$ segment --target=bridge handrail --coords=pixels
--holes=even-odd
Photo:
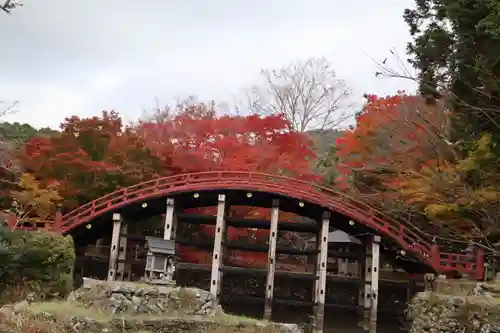
[[[373,224],[377,224],[390,228],[389,232],[398,234],[403,242],[405,238],[419,245],[422,251],[430,253],[431,249],[430,236],[422,232],[412,224],[405,221],[398,221],[387,214],[365,203],[351,197],[345,194],[323,186],[305,181],[285,176],[263,173],[236,171],[207,171],[209,172],[189,173],[164,177],[140,183],[114,191],[83,205],[68,213],[62,216],[61,224],[66,225],[72,220],[86,213],[97,212],[102,209],[105,209],[108,203],[147,188],[157,188],[165,184],[174,186],[195,184],[210,181],[245,181],[249,183],[260,181],[271,182],[275,181],[278,185],[281,181],[298,189],[311,193],[319,192],[325,195],[318,199],[325,199],[328,195],[329,203],[340,203],[351,213],[355,212],[357,214],[363,213],[365,219],[371,219]]]

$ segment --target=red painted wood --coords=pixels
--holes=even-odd
[[[58,216],[52,227],[54,231],[66,233],[79,226],[90,222],[100,215],[134,203],[146,201],[153,198],[164,197],[178,193],[195,192],[205,190],[234,190],[259,191],[288,196],[307,203],[317,204],[329,210],[337,212],[369,227],[382,236],[393,239],[405,250],[414,254],[437,272],[458,271],[462,273],[474,273],[477,277],[481,270],[478,263],[479,259],[469,255],[449,253],[441,253],[438,247],[432,245],[431,236],[422,232],[416,227],[405,221],[397,220],[370,206],[344,194],[322,186],[291,178],[269,174],[233,171],[214,171],[179,175],[161,178],[141,183],[115,191],[77,208],[64,216]]]

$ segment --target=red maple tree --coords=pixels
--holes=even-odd
[[[183,172],[235,170],[261,172],[291,176],[310,181],[320,180],[312,171],[312,161],[315,157],[310,147],[309,138],[303,134],[291,132],[289,123],[280,115],[266,116],[217,116],[212,109],[201,104],[185,105],[174,117],[159,117],[151,121],[141,121],[131,126],[124,126],[120,117],[116,112],[103,112],[101,117],[81,118],[74,116],[66,119],[61,125],[60,134],[49,137],[35,137],[27,142],[19,155],[26,169],[43,183],[59,182],[59,193],[65,198],[62,209],[66,212],[80,205],[119,188],[135,184],[142,181]],[[252,242],[261,242],[268,239],[268,230],[251,230],[230,228],[228,236],[231,240],[243,238]],[[231,214],[236,217],[270,219],[269,209],[257,209],[253,207],[232,207]],[[203,261],[204,254],[183,246],[181,256],[190,261]],[[267,256],[258,254],[247,256],[235,251],[231,256],[239,262],[246,260],[267,262]],[[215,214],[215,207],[193,210],[205,214]],[[213,235],[214,228],[207,226],[203,228],[204,234]],[[294,215],[282,213],[281,219],[294,220]]]
[[[373,95],[368,95],[366,104],[356,118],[356,126],[337,139],[337,157],[341,163],[337,166],[340,174],[337,179],[339,186],[346,188],[350,188],[364,200],[371,200],[371,204],[379,204],[395,199],[394,186],[399,180],[405,177],[407,170],[419,170],[422,166],[434,166],[450,151],[444,138],[448,127],[449,116],[443,104],[429,105],[420,96],[408,95],[402,91],[393,96],[381,97]]]
[[[170,164],[184,172],[219,171],[227,170],[260,172],[285,175],[309,181],[316,181],[320,179],[312,170],[312,162],[315,156],[311,148],[311,141],[305,134],[290,131],[290,123],[281,115],[271,115],[263,117],[255,115],[245,116],[217,116],[213,109],[203,104],[192,104],[183,107],[174,117],[157,116],[155,121],[139,122],[135,130],[153,152],[164,160],[164,164]],[[268,239],[269,230],[254,230],[230,228],[226,236],[231,240],[244,239],[250,242],[262,242]],[[238,206],[231,208],[231,214],[235,217],[261,219],[270,219],[270,209]],[[238,262],[249,261],[267,263],[267,254],[249,253],[233,251],[231,257]],[[205,214],[215,214],[215,207],[196,209],[190,211]],[[203,231],[211,237],[214,233],[214,226],[202,226]],[[280,220],[292,220],[296,218],[293,214],[281,213]]]
[[[132,185],[138,182],[173,173],[173,169],[163,163],[159,158],[149,153],[141,139],[130,129],[123,126],[121,118],[116,112],[103,112],[102,117],[82,118],[74,116],[66,119],[61,125],[61,133],[50,137],[36,137],[28,141],[24,146],[19,156],[25,168],[37,178],[47,183],[56,181],[60,183],[60,194],[65,198],[63,210],[67,211],[91,200],[122,187]]]
[[[202,104],[188,106],[172,118],[154,122],[138,122],[136,129],[138,134],[155,154],[184,172],[190,172],[224,170],[263,172],[288,175],[307,180],[318,180],[317,176],[312,172],[311,161],[315,156],[310,147],[312,143],[307,136],[300,133],[289,131],[290,125],[288,121],[280,115],[274,115],[262,117],[256,115],[246,116],[219,116]]]

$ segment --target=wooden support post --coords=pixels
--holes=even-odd
[[[407,289],[407,306],[409,306],[409,305],[412,301],[415,290],[415,280],[414,278],[410,278],[408,282]]]
[[[118,262],[117,275],[118,279],[122,281],[125,280],[125,274],[126,268],[128,268],[124,261],[125,260],[127,259],[127,238],[126,236],[120,236],[119,241],[119,245],[118,258],[120,262]],[[121,226],[120,231],[121,229],[120,234],[124,234],[126,235],[128,232],[128,227],[127,223],[122,223]]]
[[[377,320],[378,300],[379,274],[380,250],[380,236],[375,235],[372,236],[370,241],[367,245],[367,252],[365,272],[365,291],[364,329],[369,331],[371,333],[376,333]]]
[[[164,229],[164,234],[163,238],[166,240],[175,240],[176,236],[177,222],[177,217],[175,213],[175,209],[174,200],[173,198],[167,198],[166,202],[167,208],[166,206],[166,211]]]
[[[347,258],[342,258],[342,273],[340,273],[344,276],[349,276],[350,271],[349,268],[349,259]],[[347,253],[349,252],[349,248],[347,247],[346,246],[343,250],[343,252]]]
[[[381,237],[375,234],[372,241],[372,276],[371,291],[372,295],[371,300],[370,330],[370,333],[376,333],[377,329],[378,302],[379,279],[380,257],[380,245]]]
[[[324,315],[324,311],[326,292],[327,265],[328,257],[328,242],[329,228],[330,212],[325,211],[322,218],[321,227],[321,235],[319,241],[320,250],[318,254],[318,263],[317,268],[318,268],[315,292],[316,292],[314,300],[315,308],[313,329],[313,333],[323,333]]]
[[[276,253],[277,233],[278,229],[279,209],[279,200],[275,199],[277,200],[273,200],[271,214],[271,219],[269,239],[268,262],[268,270],[266,286],[265,297],[264,320],[271,320],[272,312],[273,299],[274,289],[274,280],[276,265]]]
[[[107,281],[114,281],[116,276],[117,258],[118,258],[119,248],[120,233],[122,220],[120,214],[114,212],[113,217],[113,228],[111,242],[110,254],[109,261],[108,276]]]
[[[337,266],[337,275],[341,276],[342,275],[343,267],[343,258],[339,257],[336,258]],[[341,248],[339,248],[338,251],[341,252],[344,250]]]
[[[358,304],[359,308],[358,313],[359,314],[358,325],[359,327],[364,328],[364,313],[365,301],[366,279],[366,261],[367,263],[366,256],[366,248],[363,252],[363,257],[358,258],[357,262],[360,280],[358,291]]]
[[[223,262],[223,236],[225,232],[226,199],[225,195],[218,195],[218,201],[216,223],[212,264],[210,291],[214,300],[215,304],[218,305],[220,300],[220,287],[222,282],[221,277],[221,270]]]
[[[349,263],[347,258],[342,258],[342,275],[344,276],[348,276],[349,274]]]
[[[166,240],[176,240],[177,222],[177,218],[175,208],[175,203],[173,198],[167,198],[166,203],[166,210],[164,228],[164,234],[163,238]],[[175,265],[173,261],[169,260],[167,271],[167,279],[171,282],[173,281],[173,277],[175,272]]]
[[[137,256],[135,255],[133,244],[132,246],[133,242],[128,242],[127,240],[127,258],[128,262],[125,266],[125,270],[126,278],[127,281],[132,281],[132,262],[133,260],[137,260]],[[127,234],[135,235],[137,231],[137,224],[127,224]]]
[[[313,309],[313,313],[316,313],[316,309],[317,305],[316,300],[318,294],[319,282],[319,277],[320,259],[319,255],[320,251],[321,239],[321,227],[317,230],[316,237],[316,251],[314,260],[315,264],[314,271],[314,275],[312,295],[312,299],[314,300]]]

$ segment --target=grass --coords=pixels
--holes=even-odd
[[[27,312],[37,315],[38,314],[42,314],[61,315],[69,317],[73,317],[90,318],[98,322],[105,322],[111,320],[113,317],[113,315],[104,311],[99,310],[82,306],[66,301],[54,301],[48,302],[34,303],[27,308]]]
[[[73,303],[66,301],[53,301],[49,302],[34,303],[27,308],[26,311],[35,315],[46,314],[69,317],[89,318],[97,322],[108,322],[113,319],[140,320],[166,320],[165,316],[145,314],[139,314],[135,315],[131,314],[121,315],[114,315],[106,311],[89,308]],[[237,325],[241,323],[249,325],[265,325],[269,322],[248,317],[219,313],[214,316],[206,317],[206,321],[224,325]],[[189,316],[180,317],[187,320],[195,317]],[[172,319],[179,319],[179,317],[169,318]]]
[[[0,323],[0,332],[5,333],[59,333],[80,332],[67,327],[71,318],[79,318],[91,321],[96,333],[106,331],[110,333],[120,332],[133,332],[154,333],[163,331],[160,327],[169,321],[188,322],[195,319],[200,322],[200,326],[206,325],[201,331],[208,333],[249,333],[253,332],[268,333],[275,333],[276,329],[266,321],[220,313],[214,316],[205,318],[188,316],[179,318],[166,318],[162,316],[153,316],[145,314],[131,315],[114,315],[108,312],[89,308],[66,301],[32,303],[24,312]],[[130,325],[134,326],[133,330],[125,330],[124,327]],[[159,328],[152,328],[151,323],[155,325],[157,320]],[[140,327],[141,323],[148,323],[148,327]],[[86,328],[85,333],[95,332]],[[116,323],[122,323],[119,331]],[[178,332],[187,332],[184,327]]]

